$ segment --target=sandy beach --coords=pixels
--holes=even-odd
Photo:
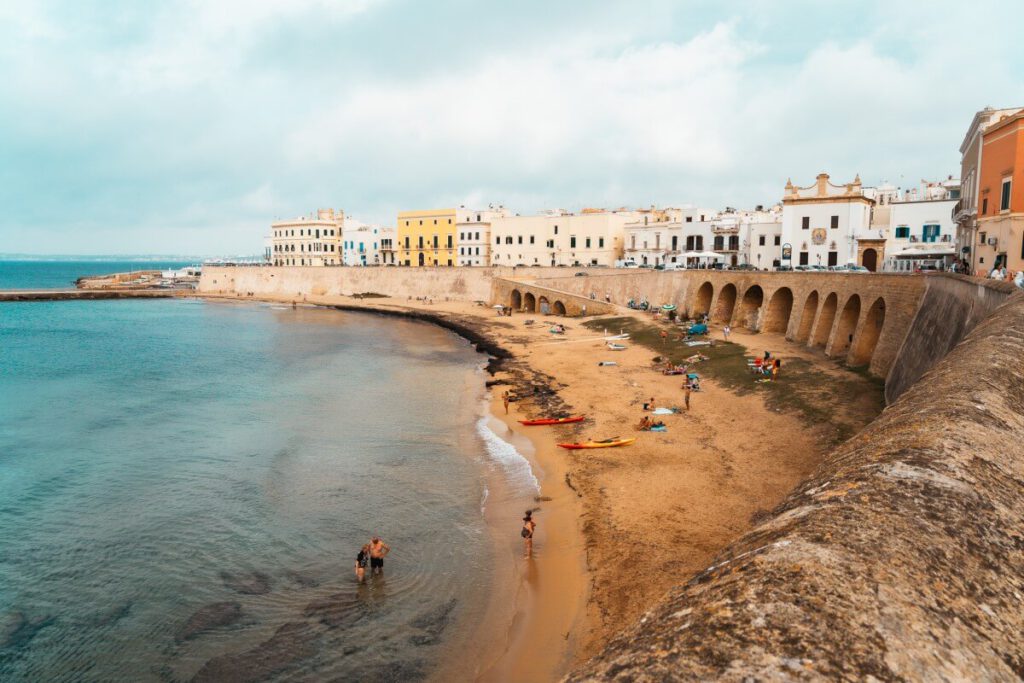
[[[664,342],[626,340],[626,350],[610,351],[602,337],[623,324],[653,329],[668,326],[636,311],[589,320],[536,315],[497,316],[492,309],[466,302],[423,302],[390,298],[310,297],[304,303],[364,308],[394,313],[423,312],[469,327],[513,354],[492,378],[491,403],[493,429],[528,457],[540,484],[535,558],[525,561],[518,532],[523,509],[513,503],[503,504],[500,489],[485,512],[499,566],[493,597],[469,643],[460,643],[461,652],[474,652],[472,660],[441,671],[438,681],[454,671],[484,681],[557,679],[657,603],[670,588],[707,566],[715,554],[769,511],[815,468],[831,444],[866,425],[881,408],[879,385],[777,335],[733,333],[726,348],[739,360],[741,350],[756,356],[768,349],[784,359],[784,374],[805,397],[803,403],[776,391],[772,398],[749,377],[739,377],[740,387],[708,378],[702,369],[702,389],[691,397],[691,410],[663,416],[668,432],[636,432],[643,404],[653,396],[658,407],[683,408],[681,376],[665,376],[651,364],[660,354],[691,355],[703,347],[685,348],[671,336]],[[633,446],[565,452],[557,442],[636,436]],[[524,428],[516,420],[548,415],[587,414],[582,424]],[[843,383],[844,391],[828,393],[805,394],[819,384]],[[507,417],[499,395],[507,387],[514,397]],[[548,332],[553,321],[566,325],[564,336]]]

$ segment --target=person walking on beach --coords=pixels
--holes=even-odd
[[[523,525],[521,531],[521,535],[524,540],[525,557],[528,558],[532,557],[533,539],[534,533],[536,528],[536,524],[532,518],[532,510],[527,510],[523,519]]]
[[[380,537],[374,535],[369,546],[371,574],[383,575],[384,559],[391,549]]]
[[[507,390],[502,393],[502,399],[506,415],[509,413],[510,394]]]
[[[690,409],[690,398],[692,389],[689,381],[683,384],[684,394],[684,401],[686,410],[689,411]]]
[[[725,341],[728,341],[729,335],[731,333],[731,329],[729,325],[727,323],[723,328],[723,336]]]
[[[363,583],[365,579],[365,570],[369,560],[369,545],[367,544],[362,547],[357,555],[355,563],[355,574],[358,582]]]

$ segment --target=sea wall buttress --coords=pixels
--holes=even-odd
[[[927,288],[886,381],[885,394],[887,403],[891,403],[918,380],[953,348],[980,322],[1018,289],[1011,283],[943,273],[927,276]]]
[[[819,469],[763,521],[720,554],[708,568],[694,576],[568,679],[572,681],[737,680],[1016,680],[1024,676],[1024,477],[1024,364],[1024,296],[1012,296],[868,427],[831,453]]]

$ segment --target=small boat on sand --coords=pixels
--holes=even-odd
[[[575,416],[560,418],[541,418],[529,420],[519,420],[520,423],[525,426],[531,426],[552,425],[574,423],[583,421],[585,418],[584,414],[583,415]]]
[[[623,439],[615,436],[614,438],[597,441],[589,441],[578,443],[561,443],[556,445],[562,448],[571,450],[584,449],[603,448],[624,446],[632,444],[637,439],[633,438]]]

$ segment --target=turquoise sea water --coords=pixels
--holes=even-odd
[[[488,590],[489,558],[480,508],[485,491],[478,423],[482,359],[461,339],[429,325],[319,309],[179,300],[0,303],[0,681],[355,680],[414,680],[427,674],[456,624]],[[355,552],[376,532],[393,547],[383,579],[356,585],[352,570]]]
[[[98,275],[136,270],[150,270],[177,269],[191,264],[185,262],[169,261],[142,261],[134,260],[100,261],[94,260],[84,261],[8,260],[0,260],[0,290],[15,289],[63,289],[74,288],[76,278],[89,275]]]

